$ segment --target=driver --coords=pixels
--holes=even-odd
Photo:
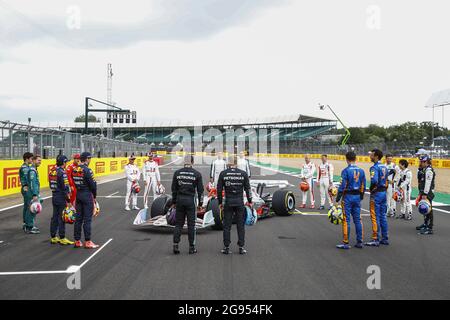
[[[200,210],[202,206],[204,187],[203,189],[202,174],[193,168],[194,159],[193,156],[186,156],[184,160],[184,167],[176,171],[174,174],[172,182],[172,207],[176,209],[176,222],[173,239],[173,250],[174,254],[180,254],[179,243],[181,239],[181,233],[187,216],[188,235],[189,243],[189,254],[193,254],[197,253],[195,246],[196,232],[195,228],[196,216],[196,197],[198,197],[198,209]]]
[[[226,169],[226,162],[223,158],[223,152],[218,152],[217,155],[218,155],[217,159],[212,162],[210,172],[210,182],[214,183],[214,186],[217,187],[217,184],[220,173]]]
[[[223,230],[223,236],[224,248],[221,252],[224,254],[229,254],[230,252],[229,246],[231,242],[230,237],[233,216],[236,216],[238,237],[239,254],[246,254],[247,252],[244,247],[245,243],[245,207],[243,199],[243,192],[245,191],[248,203],[251,207],[252,201],[250,187],[250,183],[248,175],[245,171],[237,168],[237,158],[233,156],[230,159],[229,168],[223,171],[220,175],[218,179],[217,191],[218,201],[221,209],[224,213]],[[225,201],[223,201],[223,189],[225,192]]]
[[[145,161],[142,169],[144,182],[145,182],[144,203],[145,209],[148,209],[148,197],[151,189],[153,192],[153,199],[157,198],[157,185],[159,188],[161,179],[158,164],[154,159],[154,155],[152,153],[148,153],[148,160]]]
[[[131,191],[138,182],[140,178],[140,171],[137,165],[135,165],[135,161],[136,157],[132,154],[129,158],[129,163],[125,166],[125,170],[127,181],[126,189],[125,206],[125,211],[130,211],[130,202],[134,210],[140,210],[137,206],[137,194]]]

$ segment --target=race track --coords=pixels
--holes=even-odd
[[[99,185],[99,200],[103,211],[93,224],[93,241],[105,246],[93,256],[95,251],[50,245],[48,232],[51,212],[51,200],[46,200],[43,213],[38,217],[38,224],[42,231],[41,235],[25,235],[21,230],[21,207],[0,212],[0,272],[26,272],[22,274],[0,274],[0,299],[262,299],[450,299],[450,214],[435,212],[435,236],[418,236],[414,227],[423,221],[415,211],[413,222],[389,219],[391,242],[390,247],[355,249],[340,252],[334,246],[341,241],[341,227],[330,224],[325,215],[309,214],[319,210],[305,210],[289,217],[274,217],[259,221],[255,226],[246,229],[248,254],[244,256],[237,254],[235,225],[232,232],[233,254],[228,256],[221,255],[222,235],[220,231],[209,231],[198,234],[198,255],[187,255],[187,236],[183,236],[181,246],[182,252],[179,256],[172,255],[172,234],[139,230],[131,225],[137,213],[123,211],[125,179]],[[81,289],[69,290],[66,284],[69,274],[51,272],[65,270],[72,265],[81,265]],[[298,178],[284,174],[272,172],[271,176],[260,176],[260,169],[253,167],[254,179],[288,180],[294,187],[298,204],[301,200],[297,191]],[[381,290],[367,289],[367,268],[373,264],[381,268]],[[173,165],[161,169],[163,182],[168,192],[173,171],[178,167]],[[365,240],[369,239],[371,229],[367,212],[364,213]],[[206,182],[209,166],[198,166]],[[68,226],[68,235],[72,238],[73,226]],[[29,274],[33,271],[45,271],[49,274]],[[368,196],[362,206],[368,210]],[[142,197],[138,202],[142,208]],[[351,244],[354,239],[353,226]]]

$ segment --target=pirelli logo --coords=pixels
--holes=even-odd
[[[121,160],[121,169],[125,169],[124,168],[128,162],[127,160]]]
[[[450,160],[442,160],[442,168],[450,168]]]
[[[100,174],[105,173],[105,163],[103,160],[102,162],[98,162],[96,163],[95,172],[96,174]]]
[[[20,168],[19,167],[15,167],[13,168],[4,168],[3,171],[3,190],[7,190],[20,187],[21,185],[19,176],[19,172]]]
[[[111,161],[110,164],[110,171],[113,172],[117,171],[118,169],[118,161]]]

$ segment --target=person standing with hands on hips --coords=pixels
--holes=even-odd
[[[202,206],[204,189],[202,179],[202,174],[193,168],[194,159],[191,155],[184,157],[184,167],[177,170],[174,174],[172,182],[172,208],[176,208],[176,222],[173,239],[173,250],[174,254],[180,254],[179,243],[181,239],[181,233],[187,217],[187,219],[189,246],[189,254],[194,254],[198,252],[195,247],[196,243],[196,232],[195,228],[196,216],[196,198],[198,197],[198,209],[200,210]]]
[[[77,190],[76,203],[76,219],[74,228],[75,248],[79,248],[84,247],[81,238],[81,233],[83,228],[86,243],[84,245],[85,249],[95,249],[100,247],[91,240],[91,227],[95,201],[97,194],[97,184],[94,178],[93,172],[89,167],[92,156],[89,152],[83,152],[80,157],[81,164],[72,172],[72,177]]]
[[[230,235],[233,218],[233,216],[236,216],[238,236],[239,254],[246,254],[247,252],[244,247],[245,245],[245,208],[243,196],[245,192],[249,206],[252,206],[252,198],[249,178],[246,172],[237,168],[237,158],[233,156],[230,158],[229,167],[221,173],[218,180],[217,191],[218,201],[224,216],[223,227],[223,237],[224,247],[221,252],[225,254],[231,253],[229,248],[231,241]],[[223,189],[225,192],[225,201],[223,198]]]

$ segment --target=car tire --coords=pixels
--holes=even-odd
[[[276,215],[281,216],[287,216],[292,215],[292,214],[295,209],[295,197],[292,191],[286,190],[278,190],[276,191],[275,191],[272,197],[272,208]]]
[[[218,230],[223,230],[223,228],[222,217],[220,208],[219,203],[217,198],[212,198],[208,203],[207,208],[208,212],[210,210],[212,210],[215,223],[214,226],[212,226],[213,229]]]
[[[150,210],[150,217],[153,218],[157,216],[164,215],[168,212],[169,209],[172,204],[172,197],[168,195],[161,195],[153,201]]]

